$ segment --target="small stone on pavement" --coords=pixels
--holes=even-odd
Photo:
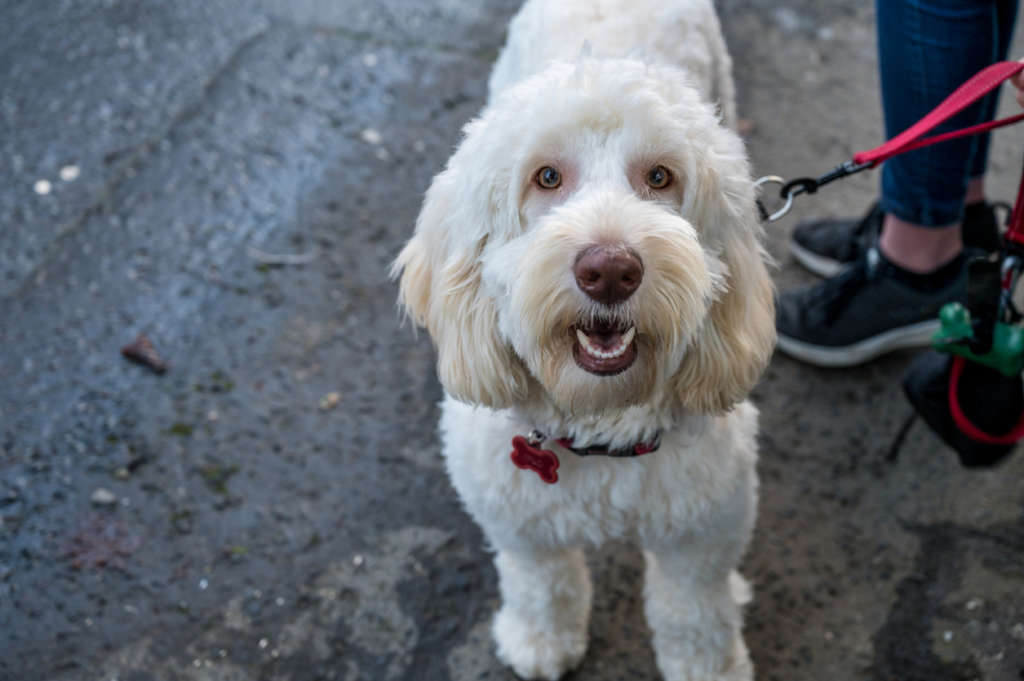
[[[111,506],[117,504],[117,496],[105,488],[98,488],[91,494],[91,499],[92,503],[101,506]]]

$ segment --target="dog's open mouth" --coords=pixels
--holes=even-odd
[[[618,324],[598,321],[587,325],[579,324],[573,326],[570,330],[574,338],[573,355],[578,366],[586,371],[597,375],[608,376],[620,373],[630,367],[637,358],[636,327],[631,325],[627,327]]]

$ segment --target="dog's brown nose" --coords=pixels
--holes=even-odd
[[[577,258],[573,270],[578,287],[593,300],[607,304],[615,304],[626,300],[638,289],[643,277],[643,265],[638,255],[630,249],[616,245],[596,245],[583,250]]]

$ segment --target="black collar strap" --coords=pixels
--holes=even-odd
[[[660,447],[661,435],[660,430],[652,440],[617,449],[610,449],[608,445],[596,445],[579,448],[572,446],[573,438],[557,438],[553,440],[561,446],[579,456],[606,456],[618,458],[624,458],[640,456],[656,451]],[[527,439],[531,445],[538,446],[548,439],[543,433],[533,429]]]

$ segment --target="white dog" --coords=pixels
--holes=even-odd
[[[591,587],[582,549],[614,538],[642,545],[646,556],[646,611],[659,667],[668,681],[747,680],[753,675],[740,627],[747,587],[735,570],[753,529],[756,503],[756,409],[744,400],[770,358],[774,343],[773,297],[747,159],[740,139],[730,128],[734,118],[731,66],[710,0],[529,0],[516,17],[490,81],[490,101],[478,118],[466,125],[463,141],[427,193],[414,235],[395,262],[402,304],[437,344],[439,377],[446,391],[441,427],[449,474],[463,501],[494,547],[503,603],[492,624],[498,656],[524,678],[556,679],[581,661],[587,642]]]

